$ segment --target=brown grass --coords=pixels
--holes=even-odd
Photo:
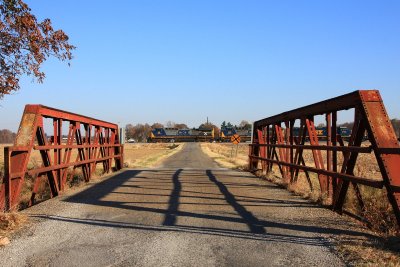
[[[163,160],[168,157],[180,151],[184,144],[177,144],[155,143],[147,143],[145,144],[125,144],[124,149],[124,166],[131,168],[148,168],[153,167],[159,164]]]
[[[220,165],[224,167],[229,168],[245,170],[248,168],[248,145],[244,144],[240,144],[237,146],[230,143],[201,143],[201,147],[204,153],[212,158]]]
[[[8,213],[0,213],[0,236],[8,236],[14,232],[22,227],[27,221],[27,216],[17,212],[10,212]]]
[[[41,164],[42,161],[41,160],[40,152],[38,151],[32,151],[29,164],[28,163],[28,168],[32,168],[36,166]],[[14,144],[0,144],[0,168],[3,169],[4,167],[4,147],[11,146]],[[73,150],[72,149],[71,159],[75,159],[77,155],[77,151],[74,151],[77,149]]]
[[[400,266],[400,239],[396,237],[386,238],[377,237],[373,238],[360,237],[356,238],[352,236],[341,235],[335,238],[339,254],[352,266]]]

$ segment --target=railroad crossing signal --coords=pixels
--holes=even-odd
[[[239,144],[241,141],[241,139],[239,135],[238,134],[234,134],[231,138],[231,142],[234,144]]]

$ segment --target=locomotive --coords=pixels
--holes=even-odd
[[[219,139],[220,142],[230,142],[231,138],[233,135],[237,134],[240,136],[241,140],[241,142],[247,142],[251,140],[251,136],[252,130],[248,128],[236,127],[224,127],[222,128],[221,129]]]
[[[211,142],[215,141],[226,142],[230,142],[232,135],[238,134],[241,138],[241,142],[247,142],[251,141],[252,130],[248,128],[236,127],[222,127],[219,136],[215,136],[214,129],[196,129],[160,128],[156,128],[151,131],[148,138],[148,142]],[[343,140],[349,140],[352,132],[349,128],[345,127],[337,127],[337,134],[341,136]],[[326,140],[328,132],[326,127],[317,127],[316,131],[319,140]],[[295,138],[299,138],[300,131],[300,127],[293,127],[293,135]],[[306,135],[306,140],[309,140],[308,132]]]
[[[350,137],[352,133],[352,131],[346,127],[337,127],[337,135],[339,135],[343,138],[342,139],[346,140],[350,139]],[[326,140],[328,135],[328,132],[326,127],[317,127],[316,130],[317,135],[319,140]],[[294,127],[293,129],[293,133],[294,137],[299,137],[300,128],[298,127]],[[307,132],[307,139],[309,138]]]
[[[148,142],[210,142],[214,141],[214,129],[189,129],[167,128],[154,128],[150,133],[148,140]]]

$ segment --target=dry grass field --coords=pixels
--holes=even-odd
[[[39,151],[33,151],[31,157],[30,161],[28,165],[28,168],[32,168],[39,165],[41,161],[41,159]],[[0,144],[0,171],[1,173],[4,167],[4,147],[11,146],[13,145],[11,144]],[[76,157],[77,153],[77,152],[74,151],[71,158]]]
[[[179,151],[182,146],[181,144],[171,145],[172,144],[154,143],[145,143],[141,144],[124,144],[124,153],[125,155],[124,162],[127,166],[132,168],[139,167],[151,167],[156,164],[166,156],[169,156],[175,152]],[[4,147],[13,145],[11,144],[0,144],[0,170],[4,165]],[[34,151],[31,157],[30,163],[31,167],[39,162],[40,162],[40,155],[38,151]],[[74,149],[71,157],[72,159],[76,157],[77,153]]]
[[[158,165],[161,161],[177,152],[182,148],[184,144],[178,144],[156,143],[145,143],[141,144],[124,144],[124,161],[125,167],[134,168],[149,168]]]
[[[244,170],[248,168],[248,159],[249,145],[245,144],[234,145],[230,143],[202,143],[201,146],[203,152],[212,158],[220,165],[227,168],[240,169]]]

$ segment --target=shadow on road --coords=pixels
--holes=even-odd
[[[234,209],[242,218],[245,221],[249,228],[252,233],[261,234],[265,234],[266,232],[261,222],[250,212],[243,206],[237,202],[235,197],[222,182],[218,181],[216,177],[213,174],[211,170],[207,170],[206,173],[210,181],[214,183],[219,189],[220,191],[223,195],[227,203],[229,203]]]
[[[42,215],[34,215],[30,217],[57,221],[89,225],[96,227],[105,227],[137,230],[161,232],[167,232],[165,231],[181,233],[203,234],[216,236],[237,238],[247,240],[254,240],[272,242],[286,243],[301,244],[315,246],[326,246],[330,244],[324,238],[314,237],[306,237],[290,235],[276,234],[271,233],[269,234],[252,234],[246,231],[224,229],[192,226],[155,226],[123,222],[91,219],[83,219],[60,216]]]
[[[315,208],[317,207],[303,201],[271,199],[242,194],[236,195],[229,190],[231,186],[246,186],[260,189],[258,184],[248,184],[244,178],[243,184],[229,182],[223,183],[218,177],[225,174],[219,170],[217,175],[211,170],[203,170],[196,179],[200,179],[198,187],[203,189],[197,192],[195,189],[185,190],[186,180],[181,180],[182,173],[188,172],[182,169],[176,170],[127,170],[113,177],[96,184],[85,190],[64,200],[73,203],[86,204],[127,210],[129,213],[144,212],[156,215],[164,215],[164,220],[158,225],[141,223],[116,221],[112,219],[74,218],[60,216],[32,215],[36,217],[66,222],[106,227],[134,229],[152,231],[169,231],[195,233],[259,240],[307,244],[317,246],[326,246],[324,239],[319,237],[304,237],[305,233],[345,234],[352,236],[368,236],[365,233],[337,228],[327,228],[303,221],[303,224],[261,219],[247,209],[255,206],[267,209],[269,206],[285,208],[289,207],[306,208]],[[185,211],[179,207],[184,204],[208,206],[219,205],[225,205],[232,210],[239,216],[230,216],[225,212],[211,214],[206,212]],[[217,227],[209,226],[205,222],[203,227],[188,225],[178,225],[176,220],[180,217],[196,218],[219,223]],[[249,231],[237,230],[223,226],[227,223],[236,223],[240,225],[246,225]],[[218,203],[196,203],[196,200],[218,201]],[[267,230],[273,228],[283,230],[277,234]],[[196,181],[192,179],[188,182],[191,188],[196,185]],[[215,190],[208,193],[204,187],[212,186]],[[167,201],[153,201],[153,197],[161,197]],[[185,202],[186,197],[193,200],[189,202]],[[278,188],[273,185],[269,185],[273,189]],[[292,234],[287,234],[288,230]]]
[[[165,226],[172,226],[176,224],[177,217],[179,205],[179,201],[180,195],[182,189],[182,185],[179,179],[179,176],[182,171],[182,169],[178,169],[174,174],[172,178],[173,184],[173,189],[170,196],[169,202],[169,206],[167,210],[163,224]]]

